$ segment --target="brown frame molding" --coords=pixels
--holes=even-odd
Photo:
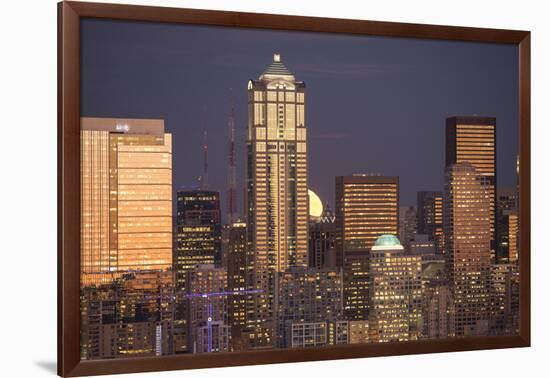
[[[58,6],[58,375],[63,376],[78,376],[231,366],[354,358],[519,347],[530,347],[530,117],[530,31],[518,31],[354,20],[172,8],[78,2],[60,2]],[[452,40],[512,44],[519,45],[519,59],[520,223],[521,254],[520,259],[520,334],[516,336],[485,337],[384,344],[345,345],[314,349],[277,349],[265,351],[234,352],[211,355],[189,355],[90,361],[80,361],[79,267],[80,233],[80,143],[79,134],[80,100],[80,21],[82,17],[157,22],[321,32],[398,37]]]

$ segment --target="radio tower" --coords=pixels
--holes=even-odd
[[[201,178],[201,190],[208,190],[208,136],[206,116],[206,108],[205,108],[203,117],[203,174]]]
[[[230,102],[230,111],[228,123],[229,137],[227,183],[227,222],[231,224],[236,220],[236,210],[237,206],[236,199],[237,182],[236,175],[235,140],[235,128],[234,111],[233,98],[231,95]]]

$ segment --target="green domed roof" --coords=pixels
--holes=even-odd
[[[389,234],[384,234],[386,235],[382,235],[375,241],[374,245],[377,246],[401,246],[401,244],[399,240],[395,235]]]

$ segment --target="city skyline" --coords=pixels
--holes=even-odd
[[[275,51],[280,53],[289,69],[315,89],[307,105],[311,139],[309,177],[310,188],[318,194],[323,202],[334,203],[334,185],[329,177],[359,173],[376,173],[400,176],[401,205],[415,205],[416,192],[443,188],[445,163],[434,157],[444,153],[445,118],[456,115],[479,115],[496,117],[498,123],[497,180],[500,187],[515,185],[514,163],[517,155],[517,100],[515,96],[517,65],[514,47],[460,42],[424,41],[377,37],[366,38],[343,35],[320,36],[310,33],[232,29],[171,25],[164,27],[150,24],[84,20],[83,25],[82,115],[164,119],[168,131],[174,133],[174,145],[186,145],[185,149],[175,149],[173,190],[200,186],[198,179],[202,173],[202,152],[204,115],[206,106],[209,147],[210,188],[220,190],[225,217],[228,125],[232,102],[235,110],[238,195],[238,210],[242,214],[243,203],[240,195],[244,189],[245,139],[247,116],[243,83],[259,75]],[[409,170],[410,160],[387,156],[378,138],[400,150],[403,156],[413,156],[422,170]],[[190,36],[201,47],[188,50],[180,43]],[[151,46],[151,55],[139,56],[139,64],[134,61],[143,45]],[[186,93],[184,84],[193,86],[193,93]],[[329,162],[326,155],[336,156]],[[106,43],[104,33],[110,33]],[[322,51],[315,47],[322,43]],[[233,75],[225,75],[229,68]],[[424,53],[413,54],[416,49]]]
[[[498,168],[500,120],[494,113],[484,117],[465,113],[446,113],[441,124],[445,137],[437,140],[435,131],[424,135],[415,129],[416,123],[407,111],[395,110],[410,121],[406,130],[381,124],[369,129],[357,125],[373,121],[365,116],[353,123],[354,134],[341,153],[329,149],[320,157],[310,151],[324,140],[336,144],[335,132],[346,129],[343,123],[333,128],[327,139],[316,138],[314,118],[323,113],[344,117],[353,115],[353,102],[361,99],[352,90],[329,93],[333,108],[319,110],[317,80],[306,81],[275,48],[268,62],[252,72],[243,87],[228,98],[224,149],[210,148],[211,132],[207,118],[218,113],[203,106],[198,128],[168,128],[166,119],[89,115],[81,116],[81,357],[87,359],[271,349],[323,347],[340,344],[400,342],[458,337],[508,335],[518,333],[519,280],[518,201],[516,155],[504,154],[509,166]],[[368,160],[345,158],[370,150],[374,140],[377,161],[401,174],[354,169],[371,166]],[[246,134],[234,133],[240,93],[246,93],[247,123]],[[192,188],[180,188],[172,183],[198,162],[199,173]],[[236,191],[234,153],[241,148],[246,158],[236,165],[245,171]],[[423,175],[442,163],[442,185],[434,185]],[[310,173],[310,165],[328,165],[321,175],[328,186],[315,187],[316,173]],[[208,88],[213,98],[224,86],[194,86],[191,79],[185,94]],[[324,210],[313,190],[334,195]],[[212,154],[224,157],[224,170],[212,170]],[[508,187],[497,179],[499,171],[513,171]],[[198,148],[198,160],[177,158]],[[426,148],[434,164],[425,164],[420,156]],[[417,139],[399,142],[412,128]],[[349,115],[335,111],[343,102],[349,106]],[[191,131],[200,136],[201,143],[192,138],[180,140]],[[412,175],[418,190],[402,182]],[[126,98],[115,105],[124,112]],[[402,197],[412,200],[403,207]],[[434,103],[431,112],[441,112]],[[324,77],[332,75],[320,68]],[[398,170],[406,162],[406,172]]]

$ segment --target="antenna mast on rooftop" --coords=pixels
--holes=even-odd
[[[236,219],[237,198],[236,193],[237,188],[236,169],[235,139],[235,123],[234,108],[232,92],[231,91],[230,100],[230,111],[228,123],[229,140],[228,151],[227,183],[227,223],[233,223]]]
[[[204,108],[203,119],[203,173],[201,177],[201,190],[208,190],[208,135],[206,115],[206,108]]]

